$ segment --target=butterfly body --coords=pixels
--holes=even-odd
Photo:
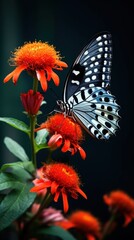
[[[116,130],[119,128],[118,123],[120,117],[118,113],[119,107],[114,96],[109,91],[111,76],[112,54],[112,38],[110,33],[105,32],[93,38],[83,49],[75,61],[66,80],[64,88],[63,97],[63,101],[58,101],[61,111],[66,115],[71,116],[90,134],[98,139],[109,139],[110,136],[115,134]]]

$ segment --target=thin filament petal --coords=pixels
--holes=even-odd
[[[52,70],[51,76],[56,86],[58,86],[60,81],[58,75],[54,72]]]
[[[66,139],[65,138],[64,144],[61,150],[63,152],[65,152],[69,150],[70,146],[70,140]]]
[[[37,70],[36,73],[37,73],[37,77],[41,84],[41,86],[44,92],[45,91],[47,90],[47,78],[46,78],[44,70]]]
[[[65,213],[68,211],[69,207],[67,195],[63,189],[62,194],[63,204],[63,208]]]

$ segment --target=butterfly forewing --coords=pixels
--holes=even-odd
[[[110,85],[112,57],[112,38],[110,33],[104,33],[100,35],[98,35],[91,40],[89,44],[86,45],[79,55],[74,63],[65,83],[64,94],[64,101],[66,102],[69,98],[71,96],[76,92],[89,87],[98,86],[106,88]]]
[[[63,95],[63,101],[65,105],[69,106],[69,110],[78,123],[90,134],[98,139],[108,139],[111,135],[115,134],[116,130],[119,128],[118,123],[120,117],[118,113],[119,107],[114,96],[110,93],[108,89],[110,85],[111,74],[112,56],[112,38],[110,33],[106,32],[98,35],[91,40],[83,49],[76,59],[66,80]]]

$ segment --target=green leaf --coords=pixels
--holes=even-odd
[[[28,161],[30,162],[18,162],[3,164],[1,168],[1,172],[6,172],[11,174],[15,176],[19,181],[26,182],[26,181],[31,179],[32,177],[32,175],[31,175],[34,171],[35,170],[32,162]]]
[[[0,204],[0,231],[7,227],[28,209],[33,202],[35,198],[36,194],[30,192],[30,188],[32,187],[32,184],[24,183],[22,186],[19,190],[13,190],[7,195],[5,197],[1,203]]]
[[[38,231],[37,234],[45,235],[45,234],[53,236],[55,236],[59,237],[64,240],[76,240],[76,238],[75,238],[67,231],[60,227],[56,226],[49,226],[51,227],[44,228]]]
[[[27,125],[23,122],[17,119],[13,118],[4,117],[0,117],[0,121],[4,122],[15,128],[28,134],[29,134],[30,130],[31,129],[27,126],[29,125]]]
[[[9,137],[5,137],[4,140],[4,142],[6,146],[10,152],[21,160],[24,161],[29,161],[29,159],[23,147],[15,141]]]
[[[22,183],[11,175],[10,173],[0,173],[0,191],[12,188],[13,189],[20,189],[22,187]]]
[[[46,145],[47,141],[47,137],[49,133],[46,129],[42,129],[38,131],[37,134],[36,138],[35,139],[35,147],[36,153],[40,150],[45,148],[49,148],[48,147],[47,143]]]

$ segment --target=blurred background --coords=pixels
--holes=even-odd
[[[82,146],[87,152],[87,157],[85,161],[81,160],[80,156],[76,155],[72,158],[69,154],[65,155],[55,151],[54,160],[69,161],[79,173],[83,184],[83,188],[88,196],[87,202],[80,197],[78,201],[69,199],[70,203],[70,209],[84,209],[90,211],[103,222],[109,218],[108,207],[104,205],[102,195],[113,190],[120,189],[127,192],[130,196],[134,197],[134,176],[133,137],[133,83],[134,79],[133,60],[133,36],[134,32],[133,15],[134,9],[130,1],[94,0],[74,0],[70,1],[60,0],[55,1],[53,0],[22,0],[0,0],[0,46],[1,56],[0,73],[1,77],[0,86],[0,103],[1,116],[18,118],[23,121],[27,121],[26,116],[22,113],[23,109],[19,97],[21,92],[26,92],[32,86],[32,82],[26,73],[22,73],[16,86],[15,87],[11,81],[3,85],[3,79],[13,68],[7,63],[12,51],[26,42],[39,40],[53,44],[63,57],[63,61],[68,62],[69,68],[59,73],[61,81],[59,88],[55,87],[53,83],[50,83],[51,88],[44,95],[47,104],[42,117],[41,121],[45,120],[47,114],[55,108],[56,100],[61,99],[65,80],[70,67],[80,51],[93,35],[102,31],[110,31],[113,38],[113,60],[111,90],[112,94],[116,96],[117,102],[121,107],[120,113],[121,117],[120,125],[120,129],[117,133],[116,137],[112,137],[109,141],[97,141],[85,133],[85,140]],[[27,136],[1,122],[0,125],[1,163],[14,161],[14,157],[8,151],[4,145],[3,140],[5,136],[9,136],[23,145],[23,146],[29,154],[29,148]],[[132,221],[126,229],[121,227],[111,239],[134,240],[134,224]],[[40,162],[45,160],[45,152],[41,152],[38,157]],[[59,208],[61,208],[61,203],[59,203]]]

